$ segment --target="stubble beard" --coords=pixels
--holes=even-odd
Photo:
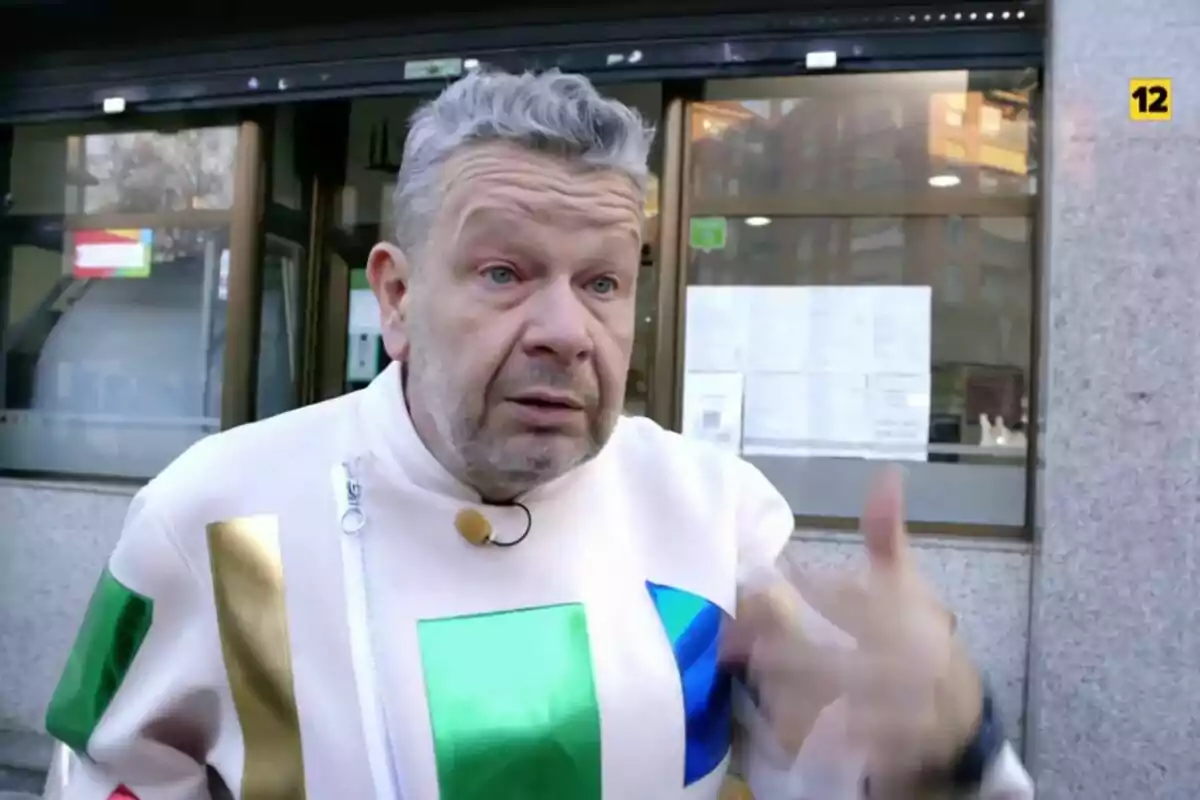
[[[587,424],[581,446],[566,448],[561,436],[523,432],[515,435],[493,430],[488,425],[490,409],[484,396],[469,395],[460,388],[453,372],[445,366],[452,363],[450,354],[439,352],[435,337],[431,336],[419,319],[410,319],[410,352],[406,390],[410,401],[417,398],[424,415],[433,425],[436,442],[425,442],[427,446],[448,471],[487,500],[499,502],[509,501],[559,477],[589,461],[598,454],[611,435],[619,413],[605,409],[600,397],[589,403]]]

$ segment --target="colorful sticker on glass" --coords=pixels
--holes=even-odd
[[[689,231],[689,244],[691,249],[706,252],[723,250],[727,244],[728,223],[724,217],[695,217],[690,220]]]
[[[74,245],[73,276],[77,278],[144,278],[150,275],[152,256],[152,229],[110,229],[106,230],[82,230],[74,232]]]

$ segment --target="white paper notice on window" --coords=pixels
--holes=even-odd
[[[380,334],[380,313],[378,303],[371,289],[354,289],[349,292],[348,330],[349,334]]]
[[[685,423],[697,438],[713,438],[703,432],[699,409],[731,386],[708,385],[705,381],[738,380],[740,441],[743,454],[803,457],[850,457],[923,461],[927,455],[931,373],[931,289],[927,286],[708,286],[688,288],[685,345]]]
[[[871,330],[872,373],[919,375],[931,372],[931,343],[932,289],[928,286],[910,286],[888,287],[873,287]]]
[[[867,381],[871,447],[866,457],[891,460],[923,461],[927,459],[931,402],[931,375],[927,372],[922,374],[879,373],[869,376]]]
[[[351,382],[367,382],[373,379],[379,371],[377,359],[380,334],[380,315],[378,303],[370,289],[354,289],[349,292],[349,307],[347,329],[347,346],[346,379]]]
[[[846,372],[919,374],[930,371],[932,294],[930,286],[703,286],[688,288],[686,307],[685,370],[689,372]]]
[[[745,295],[736,287],[697,287],[688,291],[686,306],[685,373],[740,373],[744,368],[747,354],[748,328],[750,318],[744,305]]]
[[[868,457],[871,441],[867,376],[860,372],[797,372],[793,373],[752,373],[745,378],[745,418],[743,426],[743,452],[747,455],[768,455],[792,457]]]
[[[708,442],[723,450],[740,455],[742,441],[742,418],[744,383],[743,376],[738,373],[721,373],[689,372],[684,375],[683,407],[683,433],[686,437]]]

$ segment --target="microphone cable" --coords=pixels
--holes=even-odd
[[[523,531],[515,540],[504,542],[489,537],[488,542],[494,546],[505,548],[516,546],[525,540],[528,536],[532,527],[532,515],[530,509],[523,503],[516,501],[512,501],[504,504],[498,504],[502,507],[519,507],[525,514],[526,520],[526,524]]]

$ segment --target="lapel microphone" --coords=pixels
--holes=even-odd
[[[488,545],[499,547],[512,547],[524,541],[529,534],[532,526],[532,517],[530,509],[519,501],[502,505],[520,507],[525,512],[526,524],[520,536],[511,541],[501,541],[496,539],[494,528],[486,516],[480,511],[474,508],[464,508],[457,513],[454,522],[455,529],[466,542],[476,547],[482,547]]]
[[[458,512],[455,519],[455,527],[462,538],[472,545],[477,546],[482,546],[491,542],[494,531],[490,522],[481,512],[471,507]]]

